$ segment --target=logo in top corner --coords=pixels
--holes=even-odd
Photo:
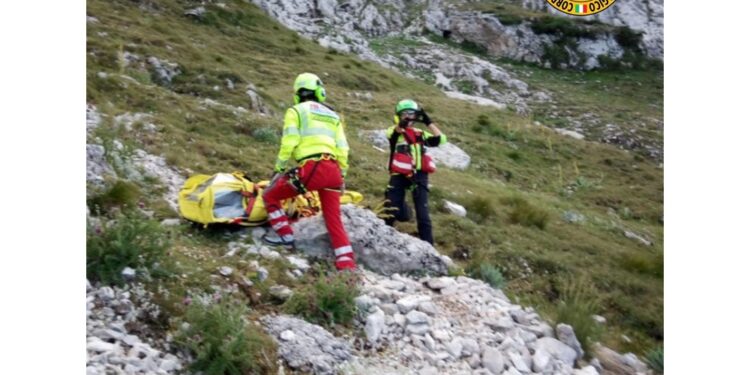
[[[570,15],[579,16],[586,16],[595,14],[603,11],[610,7],[617,0],[546,0],[549,5],[562,12]]]

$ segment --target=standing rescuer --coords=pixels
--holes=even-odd
[[[385,192],[386,200],[386,206],[392,216],[385,221],[389,225],[393,225],[394,221],[408,221],[410,215],[405,200],[405,194],[407,190],[411,190],[416,212],[419,236],[422,240],[434,244],[428,206],[428,175],[436,170],[432,160],[425,152],[425,147],[436,147],[446,142],[446,138],[427,114],[414,100],[406,99],[401,101],[396,105],[394,120],[395,124],[386,130],[390,145],[389,169],[390,173],[390,180]],[[414,127],[415,122],[421,122],[426,125],[429,131],[423,131]]]
[[[349,147],[345,135],[343,125],[338,115],[329,107],[323,104],[326,98],[325,90],[319,77],[310,73],[302,73],[294,81],[294,106],[286,110],[280,149],[274,170],[274,177],[268,188],[264,191],[263,198],[272,227],[278,235],[278,239],[264,238],[267,243],[282,245],[290,249],[294,249],[294,235],[286,214],[281,205],[281,201],[309,191],[318,191],[324,219],[336,258],[335,266],[339,270],[356,268],[354,254],[341,220],[340,207],[340,195],[344,188],[344,178],[347,172]],[[291,156],[295,159],[299,166],[284,173],[286,165]]]

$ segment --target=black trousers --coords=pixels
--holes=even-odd
[[[429,215],[428,198],[428,174],[420,171],[418,171],[411,179],[401,174],[395,174],[391,175],[388,186],[385,192],[385,197],[389,201],[385,204],[393,218],[386,219],[386,224],[392,226],[395,221],[410,221],[410,216],[409,208],[406,203],[405,198],[406,191],[413,187],[412,196],[415,207],[419,238],[433,245],[433,240],[431,220]]]

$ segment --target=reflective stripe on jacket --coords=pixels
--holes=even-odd
[[[346,138],[343,125],[339,117],[334,111],[322,104],[312,101],[306,101],[290,108],[285,112],[283,132],[279,154],[275,166],[275,171],[283,171],[286,167],[288,160],[292,157],[298,161],[313,155],[327,153],[335,157],[342,171],[342,175],[346,175],[348,167],[348,154],[349,148]]]

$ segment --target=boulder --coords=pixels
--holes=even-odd
[[[388,226],[371,211],[351,205],[344,205],[341,209],[344,226],[347,231],[358,264],[378,273],[386,275],[398,273],[425,272],[429,274],[446,275],[450,263],[438,253],[432,245],[419,239],[400,232],[393,228]],[[303,219],[292,225],[295,232],[297,248],[313,258],[333,259],[333,255],[327,230],[321,215],[310,218]]]
[[[288,315],[278,315],[276,316],[264,316],[261,321],[266,331],[276,342],[278,346],[278,354],[288,367],[296,371],[317,374],[335,374],[337,366],[346,362],[352,358],[351,346],[347,341],[337,338],[321,327]],[[286,330],[294,333],[295,340],[285,340],[280,337]],[[285,337],[289,337],[288,332]]]
[[[379,338],[382,332],[386,328],[385,320],[385,316],[384,312],[380,309],[376,307],[374,312],[367,316],[366,320],[365,331],[367,339],[371,343],[375,343]]]
[[[103,187],[107,178],[112,178],[116,177],[115,172],[108,162],[105,157],[106,152],[104,146],[93,144],[86,144],[86,151],[87,158],[86,169],[86,181],[96,187],[101,188]]]
[[[505,367],[505,359],[503,353],[496,349],[491,347],[487,347],[482,354],[482,365],[485,369],[489,370],[492,375],[502,374]]]
[[[550,337],[541,337],[534,344],[537,350],[542,350],[547,352],[554,358],[559,360],[570,366],[573,366],[578,356],[575,350],[558,340]]]
[[[450,213],[457,216],[461,217],[465,217],[467,213],[466,209],[462,206],[456,203],[446,200],[444,200],[444,204],[443,207]]]
[[[553,366],[552,357],[544,350],[538,349],[534,354],[532,358],[533,365],[532,366],[533,371],[540,373],[549,372]]]
[[[577,359],[583,358],[584,352],[580,343],[576,336],[572,326],[565,324],[561,323],[556,326],[556,332],[558,340],[562,342],[575,350],[577,354]]]
[[[158,59],[157,57],[151,56],[147,60],[152,69],[152,78],[154,82],[160,85],[170,85],[174,77],[181,73],[181,71],[178,64],[163,60]]]
[[[286,286],[282,285],[274,285],[269,288],[269,294],[275,298],[281,301],[285,301],[290,298],[293,294],[292,290]]]
[[[448,277],[440,277],[438,278],[431,278],[426,281],[426,285],[431,289],[436,290],[440,290],[449,286],[456,284],[455,279]]]

